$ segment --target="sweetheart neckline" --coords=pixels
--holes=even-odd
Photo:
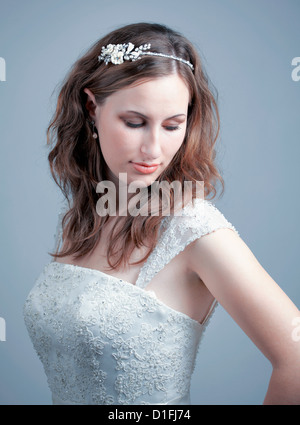
[[[152,290],[148,290],[145,288],[141,288],[135,284],[133,284],[121,278],[114,276],[108,274],[100,270],[86,267],[72,264],[68,263],[64,263],[55,261],[51,261],[48,265],[54,264],[58,264],[67,268],[71,268],[83,270],[83,271],[95,273],[124,283],[145,293],[153,298],[159,304],[175,313],[180,315],[197,325],[202,329],[203,329],[206,319],[201,323],[191,317],[185,313],[181,312],[178,310],[174,309],[166,304],[157,297],[156,293]],[[206,317],[210,315],[213,309],[210,309]]]

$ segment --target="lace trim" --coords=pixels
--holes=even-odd
[[[159,299],[154,291],[145,289],[132,284],[132,283],[126,281],[115,276],[110,275],[96,269],[88,268],[66,263],[60,263],[55,261],[46,265],[43,272],[48,273],[49,267],[55,267],[55,270],[62,268],[61,275],[64,269],[69,269],[71,273],[72,271],[76,270],[81,273],[91,274],[98,278],[103,278],[115,280],[129,286],[137,289],[137,291],[142,292],[146,297],[150,296],[153,302],[153,299],[157,305],[166,309],[175,314],[177,314],[186,320],[197,326],[202,327],[204,322],[207,319],[205,318],[202,323],[192,318],[186,314],[178,310],[174,309]],[[211,308],[210,308],[209,312],[206,317],[210,314]],[[68,277],[66,274],[66,280]]]
[[[53,262],[42,273],[26,301],[24,315],[26,325],[37,352],[44,366],[50,388],[55,396],[65,402],[84,404],[145,404],[159,401],[160,405],[175,397],[185,399],[189,393],[190,381],[202,329],[178,314],[159,306],[156,300],[144,291],[117,279],[101,276],[87,275],[84,271],[74,267],[72,274],[67,272]]]
[[[239,234],[235,228],[213,204],[205,200],[199,199],[195,199],[194,207],[191,202],[183,208],[181,216],[166,217],[163,221],[162,226],[168,228],[163,233],[156,246],[141,269],[136,285],[144,289],[157,273],[161,270],[177,255],[182,251],[192,242],[200,237],[222,228],[229,228]]]
[[[141,268],[135,286],[144,289],[158,272],[164,268],[172,259],[186,248],[191,243],[200,237],[222,228],[228,228],[234,231],[239,235],[238,231],[235,228],[213,204],[209,201],[197,198],[187,204],[182,210],[180,216],[169,216],[164,218],[161,223],[161,235],[155,248],[148,258],[146,262]],[[62,239],[62,218],[68,209],[67,205],[63,205],[60,209],[57,226],[54,236],[56,249],[60,246]],[[215,300],[212,304],[210,309],[201,324],[203,326],[212,314],[215,307],[218,301]],[[88,269],[89,270],[99,272],[106,276],[111,276],[98,270]],[[158,298],[155,299],[160,302]]]

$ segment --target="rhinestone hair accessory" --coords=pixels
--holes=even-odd
[[[121,64],[125,61],[135,61],[146,55],[153,56],[158,56],[168,58],[179,61],[189,66],[194,71],[194,66],[188,61],[178,57],[161,53],[153,52],[149,51],[151,44],[146,44],[136,47],[133,43],[129,43],[119,44],[108,44],[107,46],[103,46],[101,50],[101,54],[97,57],[99,62],[103,61],[106,65],[110,62],[115,65]]]

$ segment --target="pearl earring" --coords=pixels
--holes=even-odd
[[[95,139],[99,138],[98,137],[98,135],[95,128],[95,122],[93,121],[91,121],[92,129],[92,137]]]

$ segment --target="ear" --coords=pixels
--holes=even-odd
[[[86,105],[85,105],[91,119],[94,120],[96,115],[95,113],[97,105],[97,103],[94,95],[89,88],[85,88],[84,91],[87,95],[87,98]]]

